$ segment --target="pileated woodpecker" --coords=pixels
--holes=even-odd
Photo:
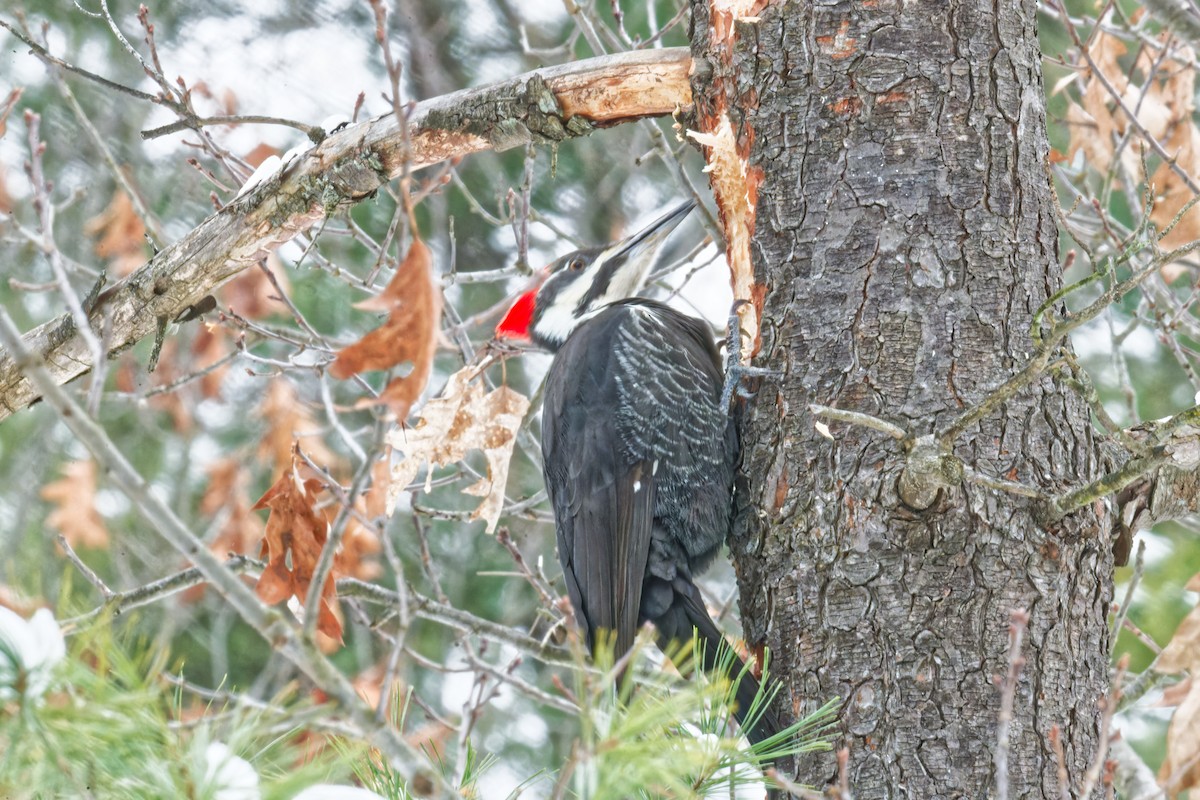
[[[662,648],[690,644],[695,633],[704,640],[704,669],[713,671],[723,636],[707,612],[693,578],[710,565],[725,539],[731,520],[733,482],[738,449],[735,429],[720,401],[724,379],[719,357],[708,324],[655,301],[631,297],[640,287],[663,241],[695,205],[691,200],[670,211],[641,232],[614,244],[572,252],[551,264],[543,284],[519,298],[495,331],[499,338],[524,339],[556,354],[545,384],[542,445],[545,483],[556,517],[558,553],[577,623],[593,653],[606,630],[614,638],[617,659],[631,648],[640,625],[653,622]],[[734,712],[751,742],[759,742],[781,729],[769,707],[747,728],[744,718],[760,685],[747,671],[739,683]],[[729,678],[736,681],[745,664],[734,656]]]

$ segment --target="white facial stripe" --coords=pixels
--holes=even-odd
[[[640,287],[656,254],[656,248],[641,252],[613,276],[604,294],[594,300],[584,313],[577,314],[576,309],[593,282],[596,274],[621,245],[617,245],[599,255],[588,268],[554,299],[553,305],[544,312],[537,324],[538,333],[548,339],[564,341],[578,325],[594,316],[609,304],[632,296]]]
[[[604,294],[594,299],[582,313],[575,311],[595,280],[596,275],[614,255],[628,246],[628,240],[617,243],[600,253],[584,271],[576,276],[553,300],[553,304],[542,312],[535,325],[537,335],[549,341],[564,342],[577,326],[598,313],[611,303],[633,296],[641,286],[658,253],[659,247],[674,226],[672,225],[651,235],[637,245],[635,251],[610,279]]]
[[[554,299],[552,305],[542,313],[536,324],[538,334],[550,340],[563,342],[581,320],[575,316],[574,311],[591,285],[594,275],[602,262],[599,257],[581,274],[576,275],[574,281],[567,285]]]
[[[536,324],[536,330],[538,335],[552,342],[564,342],[581,320],[573,315],[573,306],[568,306],[555,303],[542,314]]]
[[[651,246],[640,251],[625,264],[611,280],[604,294],[593,304],[593,308],[598,308],[621,299],[632,296],[641,286],[657,253],[657,246]],[[597,261],[606,261],[614,250],[621,249],[619,246],[605,251]]]

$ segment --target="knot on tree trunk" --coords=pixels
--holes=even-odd
[[[961,483],[964,473],[962,462],[945,448],[943,444],[933,435],[926,435],[908,442],[906,464],[897,481],[897,491],[902,502],[913,510],[924,511],[933,505],[941,491]]]

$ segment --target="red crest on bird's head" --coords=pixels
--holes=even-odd
[[[538,289],[536,288],[521,295],[496,327],[495,333],[498,338],[529,340],[531,336],[530,328]]]

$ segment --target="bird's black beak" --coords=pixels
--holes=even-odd
[[[611,246],[605,257],[612,260],[640,261],[643,257],[648,255],[652,258],[659,246],[663,243],[673,230],[696,205],[695,200],[689,199],[669,211],[639,232]]]
[[[586,280],[591,288],[579,307],[590,309],[634,295],[639,290],[658,254],[659,249],[674,229],[696,205],[695,200],[687,200],[665,214],[640,231],[609,246],[595,257],[587,272]]]

